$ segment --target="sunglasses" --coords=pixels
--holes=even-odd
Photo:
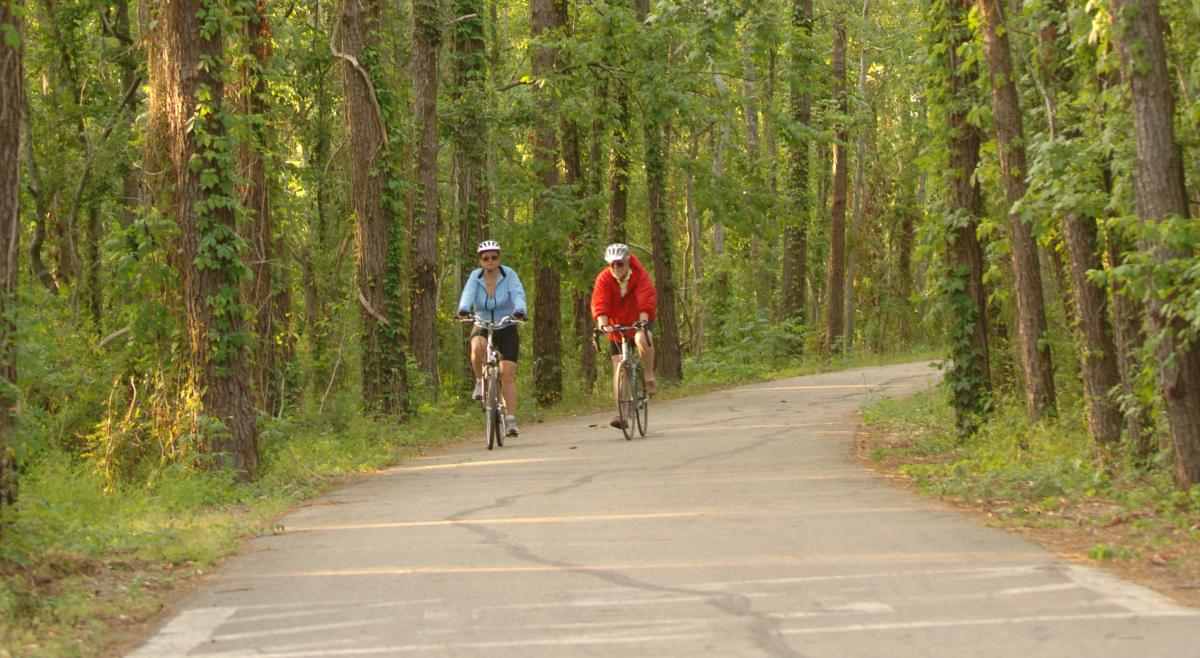
[[[481,256],[480,255],[480,260],[485,262],[496,261],[500,258],[498,254],[486,254]]]

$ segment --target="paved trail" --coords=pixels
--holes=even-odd
[[[181,603],[178,613],[130,656],[489,656],[781,656],[903,658],[1200,656],[1200,611],[1175,605],[1154,592],[1062,560],[1037,546],[901,490],[861,467],[851,454],[858,407],[872,397],[902,395],[928,385],[935,373],[926,363],[861,369],[778,381],[652,405],[649,437],[628,442],[605,424],[608,414],[530,426],[506,447],[488,453],[479,440],[399,467],[341,490],[283,519],[283,533],[257,539]]]

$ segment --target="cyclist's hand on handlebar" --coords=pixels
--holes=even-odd
[[[649,324],[649,320],[639,320],[634,323],[635,327],[640,330],[647,328]]]
[[[514,312],[511,317],[512,320],[518,322],[522,322],[526,321],[527,317],[524,312]]]
[[[606,324],[601,326],[601,330],[605,333],[612,333],[614,329],[613,325],[609,324]]]
[[[471,316],[469,312],[460,310],[457,314],[457,319],[461,321],[467,321],[471,320]]]

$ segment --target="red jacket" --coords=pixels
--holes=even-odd
[[[592,293],[591,304],[592,315],[594,320],[602,315],[607,315],[611,325],[631,325],[639,319],[639,313],[646,312],[651,321],[656,317],[657,293],[648,273],[637,258],[630,253],[629,257],[631,272],[625,295],[621,295],[620,284],[609,267],[605,267],[596,277]],[[610,335],[609,340],[615,340],[615,336]]]

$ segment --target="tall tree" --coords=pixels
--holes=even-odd
[[[992,111],[1008,208],[1012,263],[1015,279],[1020,351],[1027,411],[1035,419],[1054,411],[1056,400],[1050,349],[1046,334],[1047,325],[1037,244],[1031,224],[1023,218],[1018,206],[1027,191],[1027,174],[1023,124],[1018,94],[1015,81],[1007,29],[1000,0],[978,0],[979,11],[983,18],[982,30],[988,65],[992,102]]]
[[[392,112],[397,112],[395,97],[378,84],[379,77],[383,4],[377,0],[347,0],[341,5],[342,51],[334,53],[344,61],[344,78],[354,202],[357,219],[357,278],[355,296],[360,303],[362,330],[362,390],[364,406],[370,411],[404,417],[408,412],[408,387],[404,346],[404,322],[399,275],[400,269],[401,239],[396,212],[402,204],[385,197],[385,190],[395,190],[399,181],[396,166],[388,160],[392,149],[384,105]]]
[[[805,310],[807,267],[807,234],[812,204],[811,189],[809,178],[809,155],[810,145],[807,134],[811,118],[811,96],[808,86],[808,72],[811,66],[811,40],[813,13],[812,0],[793,0],[791,18],[791,71],[789,80],[789,110],[793,124],[788,144],[788,176],[789,214],[784,228],[783,251],[783,271],[781,277],[781,306],[783,315],[802,323],[805,318]]]
[[[557,161],[558,157],[555,103],[546,82],[556,71],[556,49],[548,43],[556,22],[555,0],[530,0],[530,13],[532,45],[532,77],[539,82],[534,88],[534,101],[537,111],[533,119],[533,149],[535,173],[541,182],[541,189],[535,193],[533,204],[533,220],[539,234],[534,250],[535,286],[534,313],[534,361],[533,368],[535,397],[542,405],[556,403],[562,396],[561,299],[561,260],[563,245],[556,244],[557,231],[551,229],[554,225],[555,202],[559,184]]]
[[[830,248],[827,287],[825,350],[832,353],[844,351],[843,316],[845,268],[845,242],[848,182],[847,145],[847,120],[849,112],[846,85],[846,29],[843,15],[839,13],[834,16],[831,68],[832,72],[832,98],[838,114],[834,121],[834,141],[832,145],[832,188],[830,208]]]
[[[1112,326],[1109,321],[1106,294],[1103,286],[1090,278],[1087,272],[1101,269],[1098,246],[1098,217],[1086,215],[1087,210],[1064,205],[1061,214],[1063,237],[1068,264],[1083,378],[1086,416],[1090,435],[1096,447],[1111,448],[1119,441],[1124,422],[1119,405],[1111,394],[1120,384],[1116,346]],[[1066,0],[1054,0],[1041,8],[1041,21],[1044,27],[1038,32],[1040,70],[1047,107],[1048,138],[1053,141],[1063,140],[1077,149],[1083,138],[1079,120],[1071,120],[1060,128],[1060,119],[1067,111],[1066,101],[1072,90],[1074,71],[1065,59],[1070,47]],[[1056,177],[1071,185],[1070,178],[1079,176],[1076,172],[1060,171]]]
[[[454,150],[452,173],[454,196],[454,209],[458,230],[458,258],[455,277],[456,289],[461,289],[465,276],[475,267],[476,245],[488,236],[490,203],[488,176],[488,158],[490,139],[490,122],[487,116],[489,98],[487,92],[487,57],[485,37],[484,4],[481,0],[455,0],[453,7],[456,20],[453,26],[453,84],[451,91],[454,109],[452,131]],[[464,350],[464,372],[471,373],[471,367]],[[464,345],[471,325],[463,325]]]
[[[644,109],[643,126],[645,138],[645,166],[647,182],[649,223],[653,250],[654,276],[657,297],[655,363],[657,373],[670,380],[682,379],[682,363],[680,351],[678,322],[675,305],[676,289],[673,260],[673,237],[670,233],[670,221],[666,200],[667,176],[667,144],[665,126],[669,108],[662,87],[669,78],[666,72],[666,45],[662,35],[656,33],[654,26],[644,24],[649,13],[649,0],[637,0],[637,13],[643,29],[648,32],[645,43],[647,47],[644,73],[647,77],[640,86],[644,95],[642,105]]]
[[[429,392],[436,394],[437,384],[437,239],[439,226],[437,177],[438,173],[438,60],[441,41],[441,14],[438,0],[415,0],[413,4],[413,52],[412,56],[413,90],[417,127],[416,190],[412,205],[410,259],[412,274],[411,292],[412,298],[410,345]]]
[[[286,287],[279,284],[279,252],[274,238],[275,226],[271,204],[271,189],[267,173],[271,150],[268,145],[270,131],[267,122],[269,112],[267,74],[272,58],[272,38],[266,0],[255,0],[243,27],[249,54],[242,66],[242,111],[249,123],[249,139],[240,145],[241,171],[246,182],[242,189],[241,202],[248,214],[249,260],[251,270],[249,299],[253,310],[253,327],[256,338],[252,371],[253,392],[256,407],[272,415],[280,407],[281,381],[286,333]]]
[[[0,539],[4,538],[8,511],[16,502],[18,490],[18,471],[15,456],[17,390],[15,306],[19,269],[20,219],[19,214],[20,146],[21,117],[24,91],[24,39],[22,15],[24,4],[21,0],[0,1],[0,66]]]
[[[948,329],[952,360],[946,377],[950,381],[957,426],[960,434],[967,435],[975,431],[987,410],[991,376],[990,372],[987,293],[983,283],[984,259],[978,236],[979,221],[983,213],[982,195],[975,175],[982,139],[981,130],[969,121],[975,104],[972,92],[971,73],[964,63],[965,45],[971,40],[965,21],[972,0],[934,0],[929,10],[934,65],[931,106],[935,121],[943,124],[948,153],[947,182],[948,211],[944,223],[947,267],[942,286],[951,317]]]
[[[1111,10],[1124,77],[1129,83],[1133,107],[1136,154],[1134,181],[1138,217],[1147,225],[1140,248],[1167,272],[1174,260],[1194,257],[1194,244],[1188,251],[1170,241],[1171,221],[1189,218],[1181,149],[1176,140],[1174,86],[1169,75],[1163,35],[1166,29],[1156,0],[1113,0]],[[1171,286],[1164,290],[1161,276],[1155,276],[1147,295],[1149,322],[1158,339],[1160,384],[1175,453],[1177,482],[1183,490],[1200,483],[1200,344],[1187,338],[1193,329],[1174,307],[1179,301],[1179,291]]]
[[[152,28],[149,66],[151,87],[145,167],[158,211],[178,223],[179,242],[174,259],[182,286],[189,340],[189,382],[200,395],[204,414],[221,422],[224,430],[211,430],[205,447],[240,473],[252,473],[258,466],[257,432],[252,401],[240,285],[248,272],[241,260],[244,242],[237,230],[233,193],[236,174],[226,121],[230,112],[224,100],[224,27],[230,21],[223,8],[208,0],[178,0],[152,3],[151,10],[156,19]]]

